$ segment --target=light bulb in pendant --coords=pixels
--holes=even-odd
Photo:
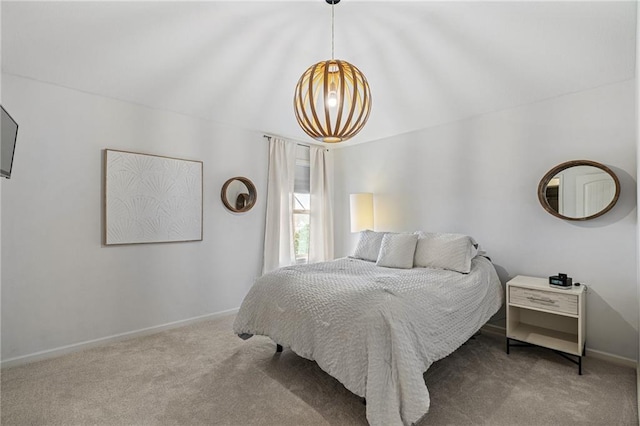
[[[335,83],[331,82],[329,88],[329,90],[326,102],[328,106],[332,108],[337,106],[338,102],[338,97]]]
[[[330,107],[336,107],[338,102],[337,97],[337,93],[335,92],[330,92],[328,95],[327,101],[327,105]]]

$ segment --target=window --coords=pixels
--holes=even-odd
[[[307,263],[309,255],[310,205],[310,156],[308,147],[297,146],[296,156],[293,215],[292,219],[294,232],[294,248],[296,263]]]

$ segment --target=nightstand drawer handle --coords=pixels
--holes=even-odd
[[[550,299],[542,298],[530,297],[531,296],[527,297],[527,299],[533,302],[536,302],[550,304],[555,304],[556,302],[557,301]]]

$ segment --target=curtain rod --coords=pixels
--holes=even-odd
[[[295,142],[298,146],[307,147],[313,146],[326,149],[328,152],[329,150],[329,149],[319,144],[307,144],[299,142]],[[272,140],[270,139],[277,136],[274,136],[263,134],[263,137],[269,140]]]

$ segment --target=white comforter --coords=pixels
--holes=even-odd
[[[413,424],[428,412],[430,401],[423,374],[432,363],[450,354],[467,340],[498,310],[502,303],[502,287],[492,264],[486,258],[477,257],[472,260],[472,268],[469,274],[434,269],[420,268],[405,270],[377,267],[375,263],[348,258],[323,263],[286,267],[267,274],[258,279],[244,300],[234,323],[234,332],[238,334],[265,335],[303,357],[317,362],[320,367],[338,380],[353,393],[366,398],[367,419],[371,425]]]

